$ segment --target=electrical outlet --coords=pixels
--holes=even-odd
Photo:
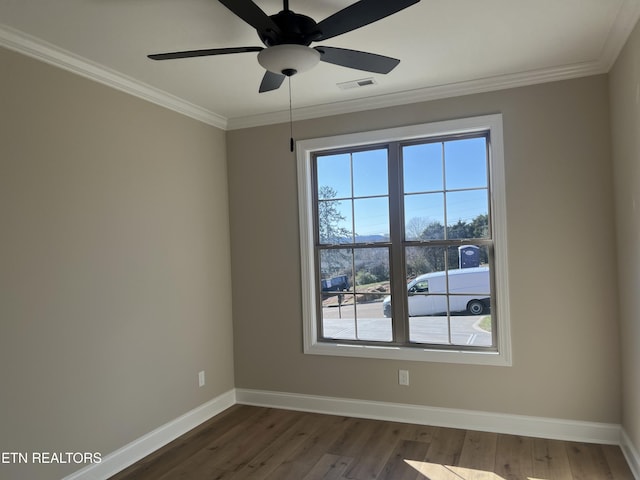
[[[198,374],[198,379],[199,387],[203,387],[205,384],[205,371],[200,371]]]
[[[409,371],[407,370],[399,370],[398,375],[398,381],[400,385],[407,386],[409,385]]]

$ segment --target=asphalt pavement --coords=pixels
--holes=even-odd
[[[323,316],[324,336],[328,338],[350,340],[391,341],[392,337],[391,319],[384,317],[381,302],[357,304],[357,322],[354,305],[344,305],[340,307],[323,307]],[[449,344],[449,334],[451,337],[451,343],[457,345],[491,346],[491,333],[479,328],[479,323],[485,316],[475,316],[457,315],[451,317],[450,327],[446,316],[436,316],[410,317],[409,321],[410,341],[420,343]]]

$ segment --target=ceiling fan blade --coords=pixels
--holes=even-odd
[[[274,73],[267,70],[264,75],[259,88],[259,93],[261,93],[278,89],[282,84],[286,75]]]
[[[280,29],[272,19],[251,0],[218,0],[236,15],[260,32],[267,32],[271,31],[280,34]]]
[[[164,53],[148,55],[148,58],[155,60],[162,60],[186,58],[195,57],[216,55],[231,54],[249,52],[260,52],[265,47],[234,47],[232,48],[227,48],[209,49],[185,51]]]
[[[400,63],[400,60],[393,58],[371,53],[334,47],[319,46],[314,48],[321,53],[320,61],[355,69],[376,73],[387,74]]]
[[[412,5],[419,2],[421,0],[361,0],[320,21],[316,26],[321,35],[314,40],[317,41],[325,40],[359,28],[391,15]]]

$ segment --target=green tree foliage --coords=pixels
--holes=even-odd
[[[329,186],[321,186],[318,191],[318,220],[319,240],[321,244],[335,244],[344,243],[353,237],[351,231],[343,226],[346,218],[340,211],[339,202],[336,198],[337,194],[336,190]],[[347,249],[328,249],[321,252],[321,267],[322,277],[325,278],[340,274],[345,274],[349,276],[352,283],[353,275],[351,271],[351,250]]]
[[[346,239],[350,239],[352,235],[351,231],[343,226],[347,218],[340,212],[339,205],[339,200],[334,199],[337,195],[336,190],[329,186],[321,186],[318,191],[318,226],[320,243],[331,244],[344,243]]]
[[[406,257],[407,275],[412,277],[425,273],[445,270],[446,266],[450,269],[458,268],[459,260],[458,246],[453,247],[433,246],[415,246],[406,248]],[[473,239],[483,239],[489,236],[488,214],[479,215],[469,222],[459,220],[446,228],[446,239],[468,240],[468,244],[473,245]],[[413,232],[410,236],[415,240],[445,240],[445,228],[443,224],[437,221],[427,223],[411,219],[411,225],[425,225],[421,233]],[[488,253],[486,249],[480,248],[480,263],[488,263]]]

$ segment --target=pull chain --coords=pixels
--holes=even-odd
[[[294,153],[294,142],[293,133],[292,112],[292,104],[291,83],[291,76],[288,77],[289,99],[289,103],[290,137],[290,151]]]

